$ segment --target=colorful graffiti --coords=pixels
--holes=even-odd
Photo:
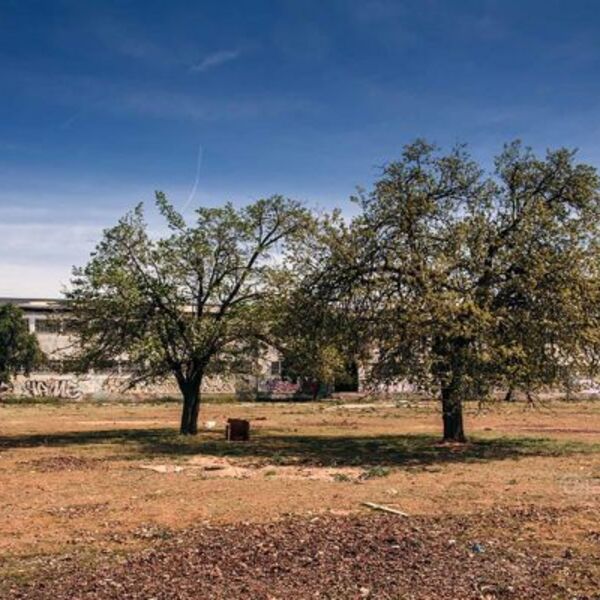
[[[273,394],[294,394],[302,390],[300,384],[291,382],[286,380],[279,379],[273,378],[275,379],[268,379],[261,383],[260,390]]]

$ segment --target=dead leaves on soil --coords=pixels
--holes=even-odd
[[[137,553],[119,563],[108,561],[94,568],[82,569],[66,564],[60,572],[40,573],[39,580],[27,586],[13,586],[11,598],[32,600],[77,598],[83,600],[116,598],[125,599],[189,600],[201,598],[222,599],[252,598],[262,600],[318,598],[437,599],[496,599],[597,598],[598,559],[577,549],[553,554],[532,540],[525,543],[519,540],[524,523],[549,528],[559,519],[570,517],[565,511],[530,507],[523,510],[496,510],[484,514],[445,518],[400,518],[394,515],[320,516],[309,520],[297,518],[262,524],[242,524],[218,527],[204,526],[188,532],[156,532],[151,528],[141,536],[154,541],[149,549]]]

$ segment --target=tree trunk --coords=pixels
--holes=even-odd
[[[462,409],[462,400],[452,384],[442,388],[443,432],[443,440],[464,443],[466,440],[464,432]]]
[[[190,381],[184,381],[180,382],[180,386],[183,396],[183,405],[180,429],[181,435],[196,435],[198,431],[198,418],[201,398],[200,391],[201,380],[194,380]]]

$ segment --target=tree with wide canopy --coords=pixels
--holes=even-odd
[[[546,387],[568,385],[574,378],[595,372],[600,356],[600,180],[594,167],[576,162],[574,152],[563,149],[549,152],[541,159],[518,142],[507,145],[496,159],[493,173],[489,175],[460,146],[445,154],[422,140],[406,146],[400,160],[388,164],[370,192],[361,191],[356,199],[361,211],[349,225],[331,229],[329,237],[321,238],[320,265],[314,265],[304,284],[305,293],[324,309],[345,316],[370,350],[369,376],[372,382],[389,382],[405,379],[420,388],[440,393],[444,440],[465,441],[462,410],[464,400],[485,398],[497,387],[530,392]]]
[[[141,204],[106,232],[86,266],[75,269],[69,293],[78,330],[76,354],[73,363],[81,370],[125,359],[132,374],[130,382],[159,381],[174,375],[182,394],[183,404],[180,430],[181,434],[197,434],[202,380],[210,373],[238,369],[258,356],[264,336],[266,307],[277,300],[279,293],[275,274],[285,266],[287,244],[311,228],[311,216],[298,202],[276,196],[261,200],[239,209],[230,204],[215,208],[198,208],[190,224],[168,201],[163,193],[157,192],[156,204],[168,227],[169,234],[154,237],[149,233]]]

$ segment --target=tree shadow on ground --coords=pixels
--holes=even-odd
[[[254,434],[251,442],[227,442],[214,432],[202,433],[196,437],[184,437],[169,429],[112,429],[108,430],[80,431],[0,437],[0,449],[41,447],[66,448],[81,446],[111,446],[119,459],[182,458],[193,455],[226,456],[253,459],[265,459],[278,465],[297,464],[311,466],[352,466],[371,465],[394,466],[423,466],[454,462],[473,462],[514,459],[530,456],[560,456],[580,452],[600,452],[600,445],[543,438],[521,437],[473,438],[466,445],[442,445],[437,436],[421,434],[362,436],[328,436],[275,434],[264,431]]]

